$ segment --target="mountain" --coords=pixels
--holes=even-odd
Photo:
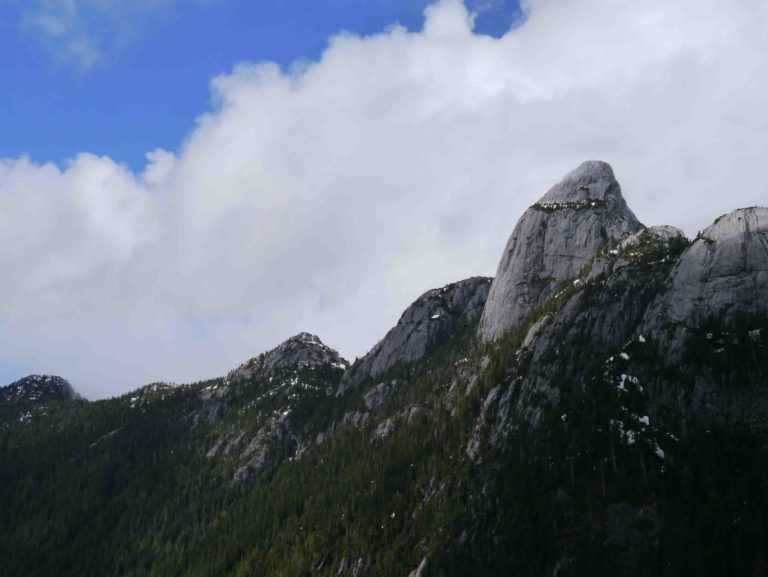
[[[662,346],[671,347],[671,355],[677,357],[683,352],[681,345],[692,328],[700,326],[712,317],[731,325],[741,317],[756,315],[764,311],[768,298],[768,208],[754,207],[734,211],[719,218],[699,235],[677,264],[669,280],[669,288],[656,298],[644,320],[645,330],[657,337]]]
[[[238,465],[233,477],[236,482],[244,481],[285,459],[293,459],[300,455],[321,431],[326,419],[320,419],[320,425],[314,425],[317,414],[332,396],[349,363],[314,335],[303,332],[288,339],[274,349],[246,362],[228,375],[221,384],[210,385],[201,391],[207,404],[205,414],[209,421],[211,413],[224,415],[236,406],[238,415],[217,438],[206,454],[209,459],[235,455]],[[249,421],[249,426],[243,427],[241,423],[244,417]]]
[[[507,243],[480,322],[479,335],[486,340],[498,338],[521,322],[525,316],[542,305],[557,289],[558,285],[564,281],[578,277],[590,266],[599,249],[624,238],[643,228],[625,202],[611,167],[604,162],[587,161],[566,176],[523,214],[514,229]]]
[[[753,206],[722,216],[693,240],[671,225],[644,227],[630,211],[609,165],[591,160],[572,171],[521,216],[503,253],[496,278],[471,278],[423,293],[371,351],[351,365],[317,336],[302,332],[217,379],[184,385],[152,384],[117,398],[91,402],[30,399],[32,388],[15,384],[0,390],[0,399],[18,398],[32,417],[20,419],[16,405],[0,413],[0,576],[283,575],[371,576],[626,575],[768,575],[768,238],[768,209]]]
[[[0,425],[4,420],[15,419],[26,422],[34,418],[39,414],[45,415],[51,406],[62,402],[76,400],[80,398],[75,392],[70,383],[61,377],[50,375],[29,375],[4,387],[0,387]]]
[[[50,401],[74,400],[77,396],[69,382],[58,376],[46,375],[31,375],[0,388],[0,405],[9,406],[20,406],[44,403]]]
[[[340,384],[338,394],[342,394],[366,379],[376,377],[399,363],[412,362],[421,359],[435,343],[455,329],[457,325],[475,323],[480,315],[486,302],[492,279],[485,277],[474,277],[439,288],[427,291],[405,310],[398,322],[373,349],[351,367],[345,374]]]
[[[328,347],[317,336],[303,332],[288,339],[273,350],[252,359],[242,365],[231,373],[228,378],[234,379],[251,378],[256,375],[273,377],[283,369],[303,367],[311,368],[329,365],[344,371],[349,367],[349,363],[338,354],[338,352]]]

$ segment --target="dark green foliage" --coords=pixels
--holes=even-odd
[[[426,575],[464,576],[533,575],[768,575],[768,437],[764,429],[739,422],[701,420],[672,404],[661,409],[651,402],[650,384],[676,382],[684,377],[676,367],[665,367],[651,342],[628,341],[620,348],[573,337],[573,348],[590,346],[576,373],[556,372],[557,403],[534,397],[529,401],[541,411],[535,424],[513,413],[500,441],[492,440],[501,415],[500,395],[540,370],[519,347],[529,328],[545,314],[554,314],[570,302],[605,303],[614,287],[568,285],[519,329],[493,344],[476,344],[473,326],[460,327],[417,363],[403,363],[338,399],[332,393],[342,373],[330,367],[288,369],[272,377],[226,382],[220,379],[171,390],[153,390],[106,401],[54,403],[35,408],[29,420],[0,414],[0,576],[278,576],[354,574],[376,576],[407,575],[427,557]],[[764,319],[756,317],[730,327],[707,323],[691,341],[689,353],[711,371],[743,384],[765,365]],[[288,409],[292,434],[278,440],[271,465],[242,481],[234,481],[247,442]],[[378,383],[395,379],[400,383],[395,394],[361,427],[339,424],[348,411],[364,411],[363,395]],[[242,433],[244,441],[230,452],[206,456],[221,438]],[[387,418],[395,424],[389,435],[376,436],[376,428]],[[469,458],[467,448],[473,439],[481,440],[477,458]],[[721,358],[713,346],[729,346],[734,345]],[[314,443],[318,433],[327,433],[322,443]],[[308,449],[297,455],[297,443]]]
[[[742,315],[732,322],[727,323],[716,317],[709,317],[692,333],[687,342],[683,358],[684,363],[707,367],[724,383],[743,388],[765,387],[768,383],[768,314],[763,313],[746,317]]]
[[[536,433],[515,430],[503,447],[488,458],[493,464],[483,481],[483,498],[476,500],[475,538],[466,548],[445,550],[439,563],[443,575],[553,574],[564,575],[606,574],[617,575],[765,575],[768,570],[764,551],[768,551],[768,435],[765,430],[736,422],[712,422],[678,416],[674,430],[647,418],[648,398],[642,386],[625,377],[631,363],[619,357],[609,357],[610,362],[593,365],[587,387],[575,389],[563,382],[557,407],[546,407]],[[636,342],[630,349],[633,357],[647,347]]]

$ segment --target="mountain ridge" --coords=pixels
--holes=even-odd
[[[217,575],[439,576],[544,575],[766,575],[768,499],[768,296],[766,286],[767,209],[756,207],[726,213],[692,241],[669,225],[643,227],[628,208],[609,164],[591,161],[575,169],[520,217],[493,279],[475,277],[421,294],[369,353],[351,365],[314,335],[301,332],[217,379],[173,387],[153,384],[115,399],[85,403],[52,403],[29,419],[0,421],[0,556],[9,562],[0,575],[60,576]]]
[[[58,401],[73,400],[79,398],[69,382],[59,376],[51,375],[35,375],[24,377],[5,386],[0,388],[0,404],[13,405],[36,403],[41,403],[49,401]]]

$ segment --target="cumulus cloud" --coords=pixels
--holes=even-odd
[[[4,317],[26,319],[40,315],[50,316],[80,310],[78,287],[109,271],[130,265],[137,249],[156,238],[159,226],[155,204],[150,196],[149,184],[107,158],[81,153],[63,169],[51,164],[38,165],[25,157],[15,160],[0,160],[0,225],[6,250],[0,252],[0,269],[5,271],[6,282],[0,284],[0,298],[3,302]],[[147,167],[147,175],[156,169],[156,162]]]
[[[136,175],[109,158],[83,154],[62,168],[24,158],[0,162],[0,234],[7,249],[0,256],[5,281],[0,284],[0,340],[3,357],[33,369],[63,374],[89,396],[105,396],[157,379],[185,381],[217,375],[300,330],[314,331],[350,358],[363,353],[393,325],[402,310],[424,290],[475,274],[493,274],[505,240],[519,215],[566,172],[588,157],[611,161],[630,205],[646,224],[676,224],[692,235],[721,213],[766,201],[761,165],[768,152],[766,7],[757,1],[530,0],[525,21],[499,39],[473,33],[473,15],[458,0],[443,0],[427,8],[423,30],[411,32],[396,26],[370,38],[343,34],[334,38],[319,61],[284,70],[271,63],[242,64],[212,80],[213,108],[201,117],[177,151],[150,151],[145,171]]]

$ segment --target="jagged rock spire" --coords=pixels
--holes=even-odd
[[[578,277],[591,263],[599,249],[609,242],[621,240],[644,227],[627,206],[610,165],[600,161],[587,161],[568,174],[522,215],[506,245],[479,326],[479,335],[485,340],[494,340],[516,326],[547,299],[560,282]]]

